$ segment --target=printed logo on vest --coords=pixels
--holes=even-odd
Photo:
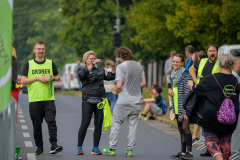
[[[33,69],[32,72],[33,76],[35,74],[50,74],[50,69]]]

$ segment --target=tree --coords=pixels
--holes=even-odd
[[[76,62],[77,57],[75,52],[73,48],[63,44],[62,46],[58,39],[58,34],[62,31],[63,27],[67,26],[67,19],[62,17],[59,11],[59,0],[55,0],[49,1],[45,0],[39,1],[22,1],[16,0],[15,3],[16,7],[14,13],[14,18],[15,22],[13,31],[16,37],[16,44],[14,45],[16,48],[18,56],[18,60],[21,67],[30,59],[34,58],[35,56],[32,50],[35,42],[41,40],[45,42],[46,48],[46,52],[45,57],[53,60],[57,66],[59,71],[61,71],[64,64],[67,63],[71,63]]]
[[[194,42],[199,44],[198,48],[205,48],[209,44],[214,43],[220,46],[223,44],[231,44],[238,43],[240,36],[240,24],[239,20],[240,16],[240,6],[239,2],[232,0],[217,0],[213,1],[205,0],[200,1],[194,0],[176,0],[177,7],[174,15],[170,14],[167,15],[167,28],[174,32],[175,37],[180,37],[184,39],[184,43],[190,43]]]
[[[154,0],[150,0],[146,1],[134,1],[133,5],[131,5],[127,16],[127,21],[130,27],[134,28],[136,30],[136,34],[132,39],[131,37],[131,41],[138,45],[144,48],[149,54],[145,55],[145,59],[154,59],[158,60],[163,58],[170,54],[168,53],[174,49],[180,51],[184,51],[184,47],[182,42],[182,38],[175,38],[173,31],[169,31],[166,25],[166,19],[165,15],[168,14],[173,15],[176,6],[173,0],[164,0],[160,1]]]

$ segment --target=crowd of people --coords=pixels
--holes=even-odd
[[[239,113],[239,96],[240,88],[239,84],[240,58],[235,58],[230,54],[218,56],[218,47],[214,44],[207,45],[207,55],[202,51],[198,52],[194,52],[194,47],[190,45],[185,48],[185,53],[188,60],[185,66],[185,59],[183,55],[178,53],[174,50],[170,52],[170,58],[166,61],[164,69],[167,78],[169,101],[169,105],[175,115],[180,135],[181,147],[180,152],[170,157],[173,159],[193,159],[192,148],[192,142],[198,140],[197,135],[200,126],[204,129],[205,141],[208,150],[200,156],[211,156],[218,160],[229,159],[231,151],[231,136],[236,127]],[[127,120],[129,125],[128,143],[125,155],[129,157],[133,156],[133,151],[136,141],[136,136],[138,119],[147,119],[147,114],[150,114],[150,119],[154,119],[154,114],[159,115],[166,114],[167,108],[167,102],[161,94],[162,88],[157,85],[152,85],[151,89],[153,94],[152,95],[146,87],[146,81],[143,63],[134,61],[134,57],[132,51],[126,47],[122,46],[116,50],[116,56],[121,63],[115,69],[115,63],[108,59],[105,63],[105,68],[97,68],[96,65],[102,62],[94,51],[87,51],[83,56],[84,67],[80,66],[80,60],[78,65],[77,74],[80,86],[78,90],[82,92],[82,119],[78,134],[77,155],[84,155],[83,144],[93,113],[94,115],[94,129],[92,154],[97,155],[104,153],[113,157],[116,152],[116,148],[119,138],[119,131],[124,121]],[[43,153],[42,126],[43,119],[45,119],[49,129],[50,143],[51,143],[50,154],[54,154],[62,151],[63,147],[57,144],[56,110],[54,92],[53,81],[58,81],[60,78],[56,65],[52,60],[44,58],[45,50],[45,44],[41,41],[36,41],[34,47],[35,59],[28,61],[25,65],[22,74],[22,84],[28,86],[29,100],[29,111],[33,126],[34,139],[37,147],[36,154],[39,155]],[[102,150],[99,149],[99,144],[101,137],[104,114],[103,108],[98,105],[104,98],[108,98],[110,102],[112,117],[112,121],[111,132],[109,136],[109,147]],[[225,107],[231,107],[231,118],[236,117],[230,122],[224,122],[225,118],[229,119],[229,114]],[[150,98],[142,99],[142,87]],[[194,130],[192,134],[189,128],[189,124],[194,124]],[[116,84],[117,95],[112,93],[112,89]],[[141,113],[141,104],[145,104],[144,108]]]

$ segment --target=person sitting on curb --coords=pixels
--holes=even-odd
[[[167,107],[167,103],[165,99],[161,94],[162,90],[162,88],[157,85],[154,85],[157,87],[152,87],[152,93],[153,93],[155,97],[154,98],[150,98],[141,100],[142,105],[143,104],[146,104],[142,113],[140,116],[142,120],[154,119],[153,114],[158,115],[166,114]],[[145,116],[149,113],[150,110],[151,116],[149,117]],[[145,86],[145,90],[148,94],[148,90]],[[149,97],[151,95],[150,93]]]

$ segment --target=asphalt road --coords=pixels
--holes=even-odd
[[[81,121],[81,99],[72,96],[56,95],[57,117],[58,135],[58,145],[63,145],[63,151],[54,155],[49,155],[50,147],[47,125],[44,120],[43,125],[43,132],[44,150],[43,155],[35,155],[36,147],[34,143],[32,124],[29,114],[27,93],[19,96],[20,109],[18,111],[18,119],[16,135],[16,145],[22,147],[20,156],[24,160],[92,160],[96,159],[101,160],[106,160],[110,159],[119,160],[129,159],[131,157],[125,157],[124,153],[127,143],[128,127],[127,123],[124,123],[121,129],[120,134],[119,143],[118,143],[115,157],[100,155],[91,155],[91,151],[93,146],[93,120],[88,129],[83,146],[84,155],[76,155],[78,129],[79,129]],[[179,134],[176,129],[172,129],[169,125],[155,121],[149,120],[151,121],[139,121],[137,135],[137,142],[133,154],[134,156],[130,159],[137,160],[171,160],[170,156],[179,152],[180,150],[180,143]],[[101,150],[107,146],[110,132],[110,127],[107,131],[103,131],[99,147]],[[196,147],[193,147],[194,160],[205,160],[212,159],[211,157],[207,158],[203,158],[198,155],[203,151],[196,150]]]

